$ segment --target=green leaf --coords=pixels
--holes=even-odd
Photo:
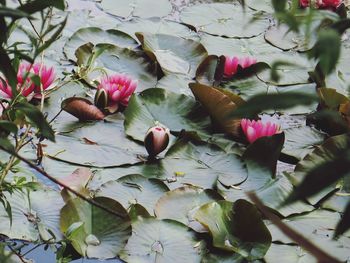
[[[146,53],[154,62],[156,59],[165,75],[171,73],[188,75],[194,78],[197,68],[203,59],[207,56],[207,52],[203,46],[196,41],[169,35],[161,34],[155,34],[155,35],[144,33],[135,33],[141,43],[143,49]]]
[[[104,184],[97,190],[96,196],[102,196],[110,198],[115,200],[121,203],[125,209],[129,209],[133,204],[138,204],[142,206],[146,209],[149,214],[153,214],[154,207],[157,201],[163,194],[169,190],[167,186],[161,181],[157,179],[148,179],[140,175],[135,174],[122,177],[115,181],[111,181]]]
[[[121,250],[122,250],[131,234],[131,221],[125,209],[117,202],[111,199],[103,197],[99,197],[92,199],[95,201],[107,207],[120,214],[119,216],[109,213],[78,198],[70,199],[61,210],[60,215],[60,224],[62,232],[70,234],[67,238],[71,241],[74,248],[80,255],[91,258],[107,259],[116,257]],[[80,222],[84,223],[72,233],[72,225]]]
[[[38,108],[26,102],[19,102],[17,103],[16,103],[14,108],[22,112],[39,130],[42,136],[52,141],[55,141],[55,136],[54,132],[42,113]]]
[[[317,100],[317,96],[309,95],[304,93],[290,92],[275,94],[260,94],[255,96],[248,100],[247,100],[245,104],[241,106],[230,115],[230,117],[234,117],[238,118],[239,117],[254,118],[258,114],[270,110],[278,110],[287,109],[293,107],[297,105],[309,105]]]
[[[348,160],[343,160],[348,157],[345,155],[350,142],[349,135],[344,134],[329,138],[321,145],[315,149],[296,165],[295,170],[294,178],[297,182],[293,183],[296,187],[302,182],[305,181],[308,175],[313,176],[307,181],[313,185],[310,189],[310,193],[313,192],[313,197],[309,194],[308,200],[311,204],[315,205],[327,195],[331,192],[335,190],[335,183],[331,183],[333,180],[337,181],[336,178],[345,172],[347,168],[342,165],[348,164]],[[315,195],[317,189],[322,190],[319,188],[324,188],[322,191]],[[340,167],[334,167],[337,163],[337,160],[339,160]],[[317,178],[312,182],[309,181],[311,178],[315,178],[315,175]],[[314,173],[320,173],[319,177]],[[332,166],[334,170],[327,170],[331,168]],[[302,194],[307,194],[308,190],[307,191]]]
[[[200,4],[187,7],[182,10],[180,18],[183,23],[188,24],[196,28],[197,32],[205,32],[214,35],[229,37],[247,38],[259,35],[264,32],[268,25],[265,17],[248,9],[244,11],[238,1],[235,1],[234,4],[215,3],[207,4]]]
[[[20,10],[7,7],[3,6],[1,6],[0,9],[0,16],[9,17],[14,18],[12,19],[25,18],[29,18],[30,16],[31,15],[27,13]]]
[[[350,226],[350,202],[349,202],[344,211],[344,213],[336,228],[334,235],[336,237],[344,233],[348,230],[349,230]]]
[[[200,207],[195,214],[194,218],[207,227],[213,238],[213,245],[218,248],[238,253],[249,260],[254,260],[263,258],[271,244],[271,235],[265,225],[259,212],[255,206],[248,202],[242,199],[240,199],[233,203],[226,201],[219,201],[206,204]]]
[[[284,205],[290,204],[290,203],[310,197],[338,181],[339,179],[350,175],[350,159],[349,157],[350,153],[345,151],[345,152],[340,151],[337,155],[337,159],[328,161],[314,167],[307,172],[302,182],[296,186],[296,187],[289,197],[285,200]]]
[[[20,6],[18,9],[25,12],[29,14],[32,14],[36,12],[41,11],[49,7],[55,7],[61,10],[64,10],[65,8],[65,2],[62,0],[33,0],[35,1],[31,1],[25,4]]]
[[[86,43],[91,43],[94,45],[102,43],[112,44],[122,48],[126,48],[133,49],[139,45],[137,43],[132,37],[125,33],[114,29],[108,30],[103,30],[97,27],[87,27],[85,28],[81,28],[74,33],[73,34],[64,45],[64,53],[67,58],[73,61],[75,60],[75,51],[81,46]]]
[[[147,18],[150,17],[163,17],[167,15],[171,12],[172,8],[171,3],[167,0],[158,0],[155,2],[152,0],[103,0],[101,4],[100,3],[101,8],[111,14],[125,18],[129,18],[131,16]]]
[[[195,234],[182,224],[172,220],[159,220],[152,218],[143,218],[139,217],[137,221],[132,223],[133,233],[129,239],[127,244],[121,253],[120,258],[127,262],[136,262],[151,263],[162,262],[171,263],[186,262],[201,263],[201,254],[204,248],[204,243],[196,238]]]
[[[200,206],[215,201],[224,199],[216,192],[210,189],[206,189],[204,190],[200,188],[192,186],[186,186],[184,187],[178,188],[168,192],[161,197],[156,204],[154,212],[157,218],[162,219],[170,219],[175,220],[184,224],[191,228],[197,232],[206,232],[207,230],[200,224],[194,219],[194,215]]]
[[[12,122],[4,120],[0,120],[0,132],[3,131],[10,132],[16,134],[18,130],[17,125]]]
[[[180,132],[181,130],[192,131],[196,131],[200,135],[206,135],[209,131],[211,127],[209,117],[203,109],[203,107],[192,98],[182,95],[176,94],[159,88],[144,91],[138,95],[133,95],[130,100],[127,108],[125,112],[125,128],[126,134],[139,141],[143,142],[145,134],[150,127],[154,126],[155,121],[159,121],[173,132]]]
[[[245,101],[238,96],[232,93],[231,98],[220,90],[216,89],[216,88],[196,83],[190,83],[189,86],[197,100],[200,102],[210,115],[214,123],[220,127],[223,132],[236,135],[236,137],[239,133],[238,130],[240,126],[239,123],[240,121],[236,118],[231,118],[231,116],[238,107],[238,105],[243,104]],[[236,100],[231,100],[232,97]]]
[[[318,59],[320,68],[321,68],[324,74],[328,74],[334,71],[340,55],[341,38],[339,33],[334,30],[324,30],[320,32],[320,33],[317,41],[315,45],[309,53],[309,57],[313,58]]]

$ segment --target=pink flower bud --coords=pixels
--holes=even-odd
[[[169,143],[169,138],[170,136],[169,129],[166,128],[159,125],[156,125],[148,130],[145,137],[144,142],[145,147],[150,157],[153,157],[165,150]]]
[[[268,122],[264,123],[260,120],[257,121],[253,120],[243,119],[241,121],[241,127],[249,143],[252,143],[259,138],[267,136],[271,136],[280,133],[280,129],[279,125],[274,123]]]
[[[322,9],[326,9],[335,10],[342,2],[342,0],[316,0],[316,8]],[[305,8],[310,6],[310,0],[301,0],[299,1],[300,7]]]

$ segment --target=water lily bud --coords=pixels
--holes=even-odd
[[[107,107],[108,105],[108,96],[107,92],[103,89],[98,89],[100,90],[97,90],[95,95],[94,102],[95,106],[96,106],[101,109],[103,109]]]
[[[159,125],[156,125],[148,130],[145,137],[144,142],[145,147],[150,157],[153,157],[165,150],[168,145],[169,141],[170,134],[168,129]]]

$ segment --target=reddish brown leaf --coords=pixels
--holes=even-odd
[[[103,120],[105,116],[103,112],[94,105],[88,100],[84,98],[73,97],[64,100],[61,105],[61,108],[67,112],[78,118],[78,119],[82,121],[95,120]]]

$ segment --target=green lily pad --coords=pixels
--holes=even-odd
[[[102,196],[110,198],[115,200],[122,204],[125,209],[129,209],[131,205],[136,204],[142,205],[146,209],[148,213],[152,215],[155,205],[157,201],[163,194],[169,190],[167,186],[161,181],[157,179],[148,179],[140,175],[135,174],[133,175],[129,175],[122,177],[115,181],[110,181],[106,183],[101,186],[95,196]]]
[[[325,134],[315,129],[308,126],[304,126],[300,127],[294,128],[284,130],[286,137],[284,147],[282,152],[299,160],[303,159],[306,155],[312,151],[318,145],[322,144],[326,137]]]
[[[131,221],[125,209],[117,202],[111,199],[102,197],[98,197],[93,199],[93,200],[119,214],[120,216],[109,213],[78,198],[74,199],[70,199],[61,211],[61,218],[60,223],[62,232],[64,232],[67,238],[71,241],[74,248],[80,255],[91,258],[107,259],[116,257],[123,248],[131,234]]]
[[[287,206],[280,207],[280,206],[293,190],[293,185],[286,177],[282,175],[266,184],[263,188],[259,189],[256,193],[260,199],[264,204],[266,206],[275,210],[275,212],[279,214],[284,217],[287,217],[294,214],[298,214],[314,210],[314,207],[305,203],[306,202],[299,201]]]
[[[280,263],[282,258],[284,263],[317,263],[317,260],[305,250],[302,248],[298,246],[292,245],[278,244],[272,243],[270,248],[266,254],[264,258],[266,262],[273,263]]]
[[[167,0],[160,0],[156,1],[150,0],[103,0],[100,5],[102,9],[110,14],[125,18],[127,18],[131,16],[147,18],[150,17],[163,17],[167,15],[171,12],[172,8],[171,3]]]
[[[121,48],[127,48],[132,49],[137,48],[138,44],[132,37],[125,33],[114,29],[107,30],[103,30],[97,27],[87,27],[85,28],[81,28],[72,35],[65,44],[63,51],[67,58],[74,61],[75,59],[75,51],[82,45],[90,42],[94,45],[101,43],[113,44]]]
[[[154,126],[155,122],[158,121],[167,127],[173,132],[179,132],[182,130],[191,131],[195,131],[200,135],[205,135],[210,129],[210,120],[208,115],[204,111],[202,107],[193,98],[156,88],[158,89],[150,89],[143,92],[138,95],[133,95],[125,112],[125,132],[134,139],[143,142],[145,134],[150,127]]]
[[[131,20],[123,22],[117,26],[118,30],[126,33],[131,36],[137,41],[136,32],[146,33],[153,34],[166,34],[179,37],[186,39],[198,40],[198,36],[197,33],[191,30],[186,26],[182,24],[169,20],[157,18],[141,19],[143,18],[135,18]]]
[[[94,123],[86,123],[83,127],[75,129],[72,132],[56,135],[56,142],[54,143],[48,142],[45,148],[45,153],[52,158],[72,164],[81,165],[92,167],[108,167],[119,166],[125,164],[134,164],[141,161],[138,157],[138,155],[146,154],[144,147],[127,138],[125,135],[122,120],[111,123],[96,122]]]
[[[156,59],[165,74],[171,73],[188,75],[193,77],[200,62],[207,56],[207,52],[203,46],[198,42],[193,40],[180,38],[180,37],[170,35],[160,34],[137,33],[136,35],[141,43],[143,49],[146,53],[154,62]]]
[[[192,78],[189,77],[185,75],[179,74],[170,74],[163,76],[158,82],[155,88],[159,88],[176,93],[181,94],[192,97],[193,95],[191,91],[188,86],[190,82],[193,82]]]
[[[226,201],[219,201],[206,204],[200,207],[195,214],[194,218],[207,227],[213,237],[213,245],[218,248],[238,253],[249,260],[254,260],[263,258],[263,257],[271,245],[271,235],[265,225],[259,212],[255,206],[242,199],[233,203]]]
[[[244,163],[238,155],[234,154],[228,154],[220,149],[216,146],[207,144],[197,145],[183,141],[180,141],[169,149],[165,157],[161,162],[163,168],[175,181],[179,181],[184,184],[189,184],[199,186],[203,188],[212,188],[217,180],[227,187],[240,184],[247,179],[247,171]]]
[[[251,37],[256,36],[265,31],[269,24],[268,20],[260,14],[254,12],[250,10],[243,11],[242,7],[236,0],[235,4],[224,4],[220,3],[204,4],[192,6],[183,9],[181,13],[180,18],[183,23],[191,25],[196,28],[200,32],[205,32],[214,35],[230,37]]]
[[[328,139],[321,145],[316,148],[297,164],[294,171],[294,177],[297,182],[301,182],[309,171],[311,170],[316,166],[324,163],[333,159],[336,159],[339,153],[347,147],[349,143],[349,139],[348,135],[344,134],[345,135],[340,135],[332,137]],[[331,192],[335,190],[335,185],[334,183],[317,194],[313,196],[308,198],[308,200],[311,204],[315,205]],[[297,183],[294,184],[297,185]]]
[[[258,1],[254,0],[245,0],[245,4],[250,8],[257,11],[262,11],[268,13],[273,13],[274,11],[274,9],[271,1],[269,0],[262,0]]]
[[[222,82],[220,85],[221,87],[238,95],[244,99],[245,100],[246,100],[255,95],[260,94],[267,94],[269,91],[269,86],[265,83],[260,80],[254,75],[247,78],[240,79],[238,78],[234,78],[230,80]]]
[[[257,61],[261,62],[265,62],[269,64],[274,60],[278,59],[283,53],[278,49],[268,44],[265,40],[263,36],[259,36],[252,38],[245,38],[241,39],[233,38],[225,38],[211,35],[207,34],[203,34],[201,37],[201,42],[206,49],[210,55],[215,55],[220,56],[222,55],[229,56],[246,57],[244,56],[254,57]]]
[[[170,219],[175,220],[184,224],[198,232],[206,232],[202,225],[197,222],[193,217],[199,207],[207,203],[224,199],[216,192],[210,189],[202,189],[197,187],[191,186],[186,186],[184,187],[178,188],[166,193],[159,199],[155,206],[155,214],[157,218],[162,219]]]
[[[24,188],[24,192],[16,191],[11,194],[4,193],[4,195],[11,206],[12,220],[12,224],[2,204],[0,207],[0,233],[7,236],[12,239],[24,240],[34,242],[40,239],[48,241],[61,240],[62,236],[59,226],[59,210],[63,207],[64,203],[59,193],[55,191],[47,189],[40,189],[36,191],[32,190],[28,193]]]
[[[186,262],[201,263],[201,255],[203,248],[203,241],[198,241],[194,233],[190,231],[187,227],[182,224],[172,220],[159,220],[152,218],[139,218],[139,220],[133,223],[133,234],[129,239],[127,244],[121,253],[120,257],[127,262],[160,263],[171,263]]]
[[[245,191],[258,191],[272,182],[275,177],[277,163],[284,141],[284,134],[280,133],[269,137],[263,137],[258,139],[253,143],[249,145],[243,155],[243,159],[247,166],[248,176],[246,180],[240,184],[229,188],[225,187],[220,183],[217,184],[218,192],[228,200],[233,201],[243,198],[246,198]]]
[[[109,44],[98,44],[94,47],[90,46],[83,46],[78,49],[76,54],[77,56],[77,65],[83,68],[79,73],[82,78],[88,83],[93,86],[97,85],[93,82],[100,79],[103,75],[108,74],[123,73],[138,81],[137,91],[141,91],[155,86],[157,80],[154,65],[147,60],[142,52],[131,50],[127,48],[122,48]],[[91,64],[89,64],[90,58],[93,58]]]

